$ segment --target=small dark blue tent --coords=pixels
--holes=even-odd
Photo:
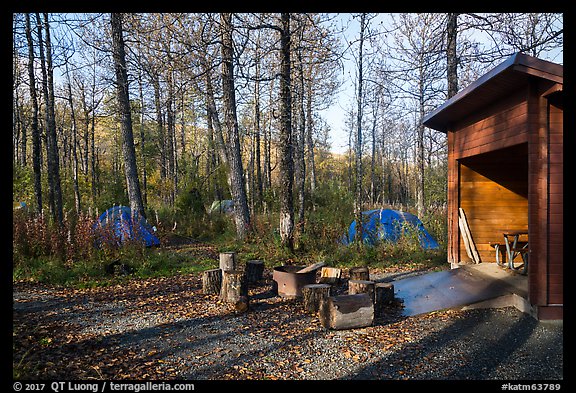
[[[115,206],[105,211],[99,218],[95,225],[95,229],[101,228],[110,230],[100,232],[101,237],[100,241],[114,241],[118,246],[128,240],[140,240],[148,247],[160,245],[159,239],[153,234],[154,230],[142,216],[137,225],[133,225],[131,211],[130,207],[122,206]],[[105,233],[111,234],[114,239],[105,239]]]
[[[363,218],[363,227],[362,239],[365,244],[373,245],[382,240],[397,242],[402,234],[404,223],[411,224],[411,227],[417,229],[420,243],[424,249],[437,249],[439,246],[435,239],[429,234],[420,220],[413,214],[396,210],[388,209],[375,209],[362,212]],[[353,221],[349,227],[348,234],[343,235],[342,243],[348,245],[354,241],[356,234],[356,221]]]

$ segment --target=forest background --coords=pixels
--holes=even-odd
[[[13,199],[13,278],[59,282],[93,282],[110,260],[126,260],[142,275],[169,274],[200,270],[213,263],[213,258],[164,252],[176,239],[210,243],[219,250],[238,250],[244,259],[263,259],[269,264],[324,261],[330,264],[445,264],[447,163],[446,136],[422,126],[421,118],[513,53],[519,52],[563,64],[563,15],[558,13],[494,13],[320,14],[316,13],[254,14],[170,13],[76,14],[13,13],[13,129],[12,133]],[[338,243],[352,220],[361,218],[361,211],[388,207],[415,213],[441,245],[440,251],[426,251],[409,235],[397,244],[347,247]],[[95,248],[92,228],[97,216],[113,205],[126,205],[156,227],[163,249],[145,249],[141,245]],[[210,213],[211,202],[230,198],[236,206],[232,215]]]

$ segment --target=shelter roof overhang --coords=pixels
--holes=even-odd
[[[500,98],[526,85],[531,77],[536,77],[563,84],[563,66],[558,64],[540,59],[521,53],[516,53],[449,99],[443,104],[423,118],[423,124],[430,128],[446,133],[451,124],[488,105]]]

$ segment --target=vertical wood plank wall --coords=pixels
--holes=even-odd
[[[560,102],[557,106],[553,102],[549,107],[549,220],[549,232],[548,236],[549,250],[549,293],[548,304],[563,304],[563,258],[564,254],[563,249],[563,210],[563,106]]]
[[[531,271],[529,275],[529,301],[538,308],[538,319],[561,318],[563,301],[563,189],[563,118],[562,103],[557,103],[542,96],[543,92],[551,87],[552,83],[538,83],[534,82],[530,85],[529,104],[530,120],[529,124],[530,146],[529,153],[530,167],[529,172],[530,234],[531,244],[530,261]]]

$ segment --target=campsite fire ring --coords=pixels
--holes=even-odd
[[[316,280],[316,272],[315,270],[305,273],[295,273],[306,266],[296,266],[284,265],[282,266],[274,267],[273,272],[273,289],[280,297],[287,298],[296,298],[302,296],[302,290],[305,285],[314,284]]]

